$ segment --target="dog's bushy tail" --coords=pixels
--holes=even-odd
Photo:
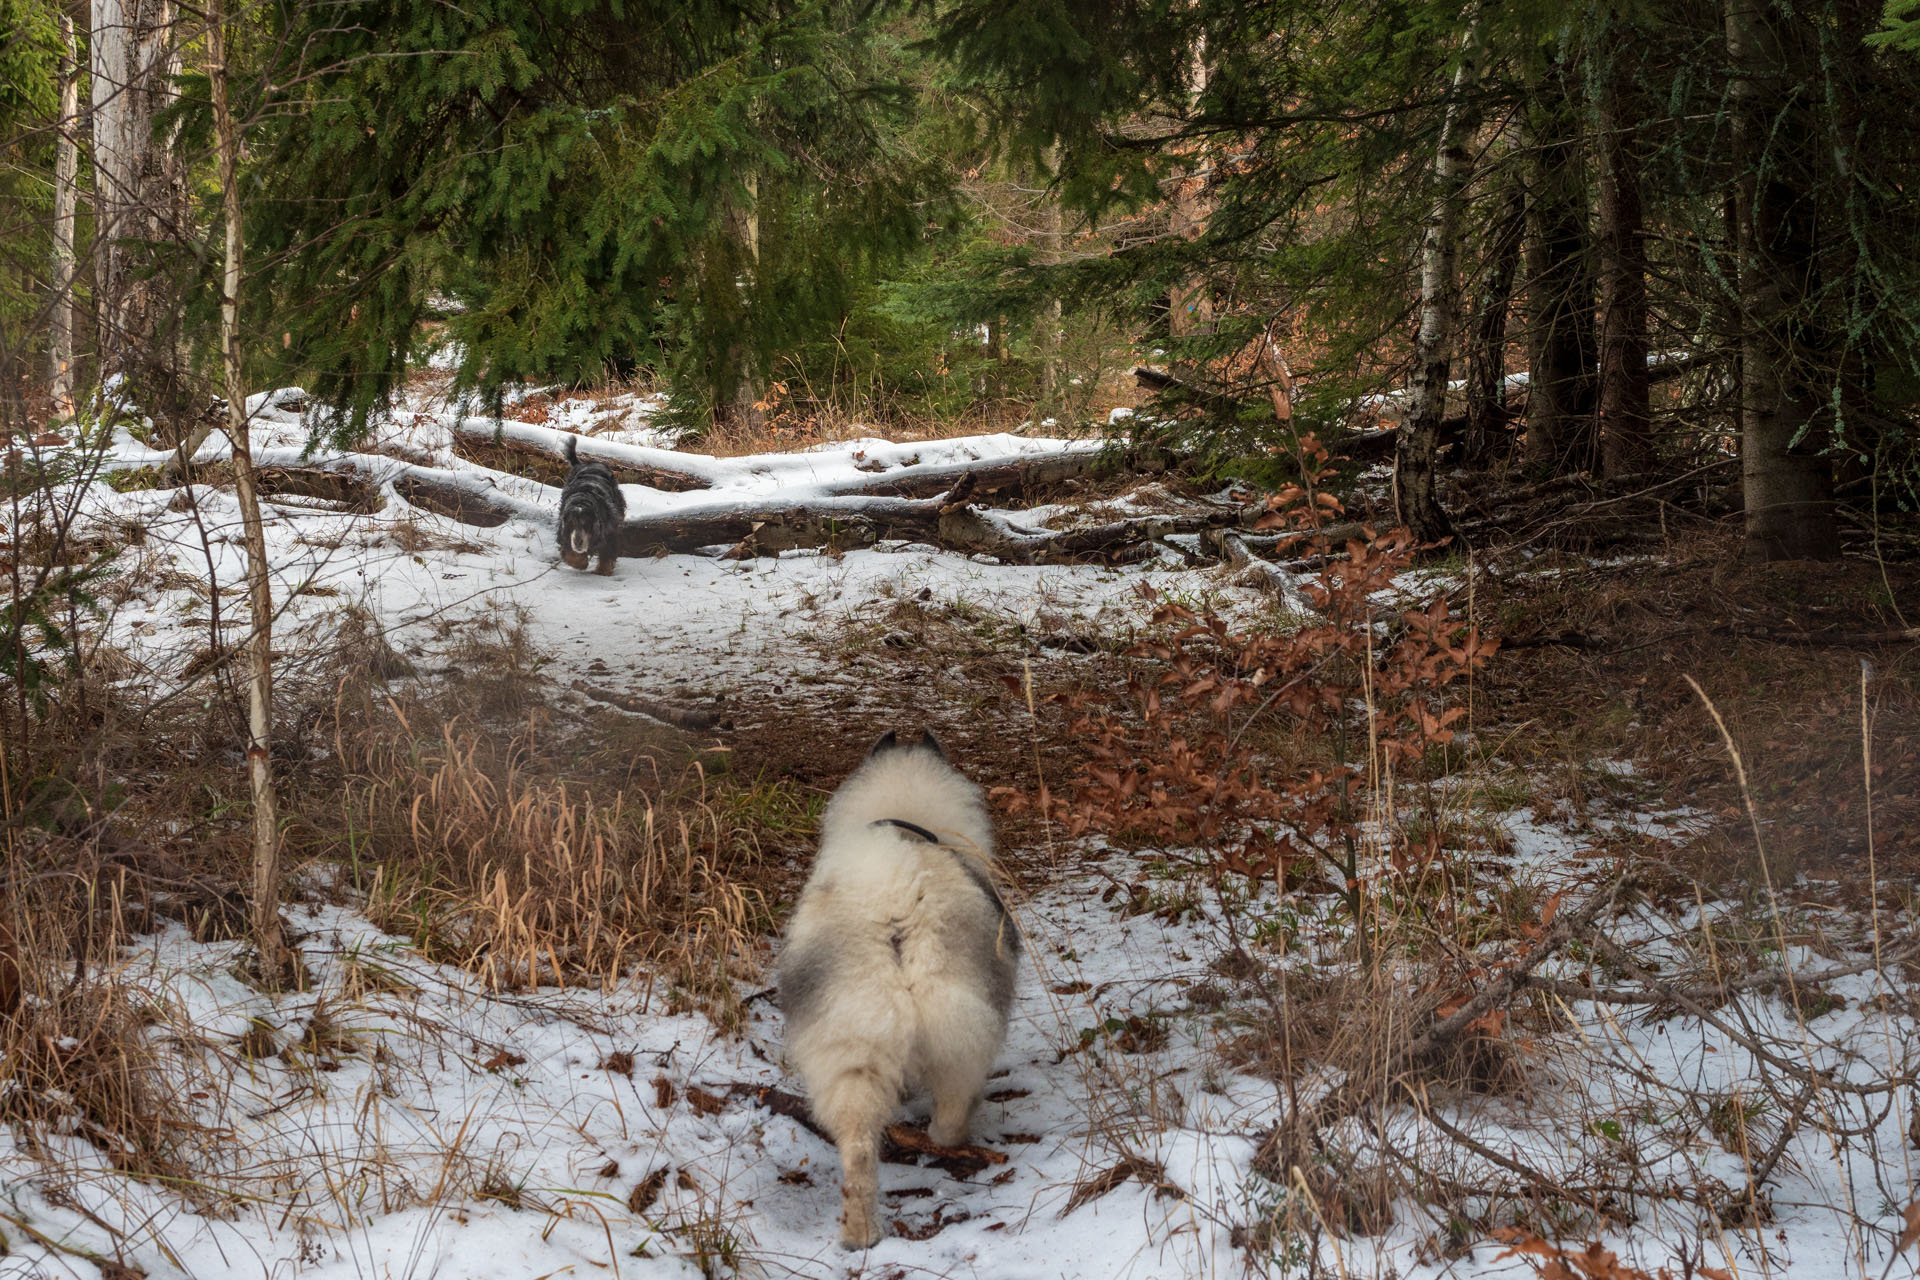
[[[565,452],[565,459],[570,467],[578,466],[577,455],[578,434],[568,433],[564,448]]]
[[[850,834],[877,821],[895,820],[913,823],[937,834],[940,839],[984,855],[992,852],[991,824],[980,789],[950,765],[940,744],[930,733],[913,742],[901,742],[890,732],[877,743],[862,765],[835,794],[823,818],[823,843],[831,843],[835,832]]]

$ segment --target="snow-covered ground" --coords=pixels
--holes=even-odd
[[[76,1136],[37,1152],[0,1132],[0,1278],[113,1275],[81,1254],[113,1258],[150,1276],[465,1278],[710,1275],[1065,1278],[1331,1274],[1380,1277],[1526,1275],[1530,1269],[1461,1215],[1517,1221],[1535,1195],[1515,1164],[1590,1186],[1627,1177],[1671,1195],[1601,1197],[1565,1219],[1565,1243],[1597,1238],[1639,1267],[1703,1275],[1869,1276],[1909,1266],[1888,1252],[1915,1191],[1908,1131],[1917,1028],[1907,995],[1870,971],[1834,979],[1819,1012],[1800,1017],[1778,991],[1757,985],[1703,1017],[1558,993],[1549,1024],[1514,1033],[1537,1060],[1530,1093],[1432,1100],[1474,1150],[1404,1109],[1385,1134],[1428,1179],[1378,1235],[1284,1234],[1249,1252],[1263,1222],[1306,1223],[1318,1205],[1252,1169],[1260,1135],[1280,1114],[1284,1087],[1234,1067],[1222,1049],[1260,1008],[1223,960],[1231,917],[1203,891],[1181,912],[1131,914],[1106,887],[1169,874],[1141,857],[1082,843],[1053,850],[1059,866],[1018,910],[1030,944],[1012,1032],[975,1132],[1006,1161],[964,1176],[923,1162],[882,1165],[882,1203],[896,1233],[863,1256],[837,1249],[834,1151],[763,1092],[797,1088],[781,1066],[779,1013],[761,996],[739,1035],[680,1012],[640,973],[607,991],[490,992],[338,905],[295,908],[315,990],[275,998],[239,980],[235,944],[194,942],[177,928],[138,941],[124,974],[152,1003],[155,1039],[190,1074],[207,1137],[202,1184],[182,1189],[131,1180]],[[451,412],[420,401],[380,423],[373,443],[504,493],[523,514],[495,528],[473,528],[390,501],[379,514],[346,514],[302,498],[270,502],[267,529],[287,649],[363,605],[399,647],[430,651],[444,623],[516,610],[562,670],[652,696],[783,686],[792,676],[837,677],[832,647],[813,642],[879,600],[927,596],[1035,626],[1123,627],[1137,618],[1136,585],[1258,609],[1217,571],[1160,562],[1127,570],[983,563],[916,545],[733,561],[693,555],[621,561],[611,579],[565,569],[552,548],[550,490],[465,463],[450,450]],[[138,669],[173,678],[207,648],[211,602],[243,609],[238,515],[230,492],[203,487],[193,509],[168,490],[118,492],[99,482],[86,494],[84,531],[137,527],[106,636]],[[859,440],[782,456],[675,460],[712,484],[691,494],[628,489],[630,510],[828,492],[852,476],[1070,447],[1013,435],[901,445]],[[1571,907],[1603,878],[1583,814],[1485,814],[1506,839],[1477,861],[1487,898],[1524,887]],[[1662,972],[1686,971],[1752,909],[1645,897],[1608,926]],[[633,450],[666,449],[641,400],[601,411],[564,401],[523,436],[565,426]],[[1857,968],[1876,941],[1839,915],[1767,955],[1766,970]],[[1710,1099],[1748,1116],[1747,1143],[1792,1123],[1764,1206],[1739,1203],[1752,1162]],[[257,401],[262,462],[299,459],[310,434],[291,394]],[[1309,974],[1344,938],[1331,912],[1298,920],[1288,966]],[[1695,817],[1648,801],[1602,821],[1667,838]],[[1620,984],[1623,975],[1586,952],[1561,956],[1541,971],[1567,983]],[[112,448],[116,466],[159,459],[124,433]],[[1840,1087],[1801,1090],[1806,1068],[1830,1071]],[[1631,779],[1631,765],[1597,761],[1595,775]]]
[[[805,551],[738,561],[694,554],[619,561],[611,578],[574,572],[560,562],[552,535],[553,491],[529,480],[478,467],[453,454],[449,428],[461,415],[424,397],[377,421],[366,447],[396,454],[367,460],[390,473],[382,512],[355,515],[300,497],[271,498],[263,505],[283,634],[331,624],[348,603],[368,607],[397,647],[417,646],[439,626],[498,609],[523,610],[534,640],[570,672],[596,662],[632,677],[634,693],[709,692],[752,679],[824,674],[808,641],[873,598],[929,591],[940,602],[962,599],[1029,625],[1043,612],[1092,620],[1130,617],[1142,577],[1171,592],[1195,596],[1221,587],[1219,574],[1165,563],[1121,573],[1084,565],[1012,566],[945,554],[926,544],[887,543],[834,556]],[[207,647],[209,561],[222,593],[243,609],[244,553],[233,491],[199,486],[194,510],[172,488],[116,493],[103,481],[90,487],[79,528],[84,532],[141,528],[123,580],[132,594],[111,616],[106,640],[156,674],[175,674]],[[681,493],[624,485],[629,513],[831,497],[838,486],[885,471],[891,479],[966,464],[1101,447],[1099,440],[1058,440],[1006,434],[899,445],[868,439],[822,445],[797,453],[715,458],[660,449],[642,400],[603,411],[623,425],[592,436],[633,459],[666,463],[709,479],[711,488]],[[390,487],[409,467],[399,457],[429,460],[437,472],[514,503],[524,514],[494,528],[477,528],[405,504]],[[276,392],[252,400],[256,461],[263,466],[326,460],[324,450],[309,456],[310,423],[296,393]],[[548,439],[558,423],[590,429],[598,425],[582,401],[563,401],[543,425],[486,423],[509,437]],[[110,466],[162,465],[167,458],[121,430],[108,453]],[[196,456],[203,464],[226,457],[225,438],[215,434]],[[1052,510],[1008,514],[1037,529]]]
[[[882,1165],[882,1201],[895,1234],[862,1256],[836,1246],[837,1164],[831,1145],[764,1103],[760,1090],[796,1087],[781,1065],[779,1014],[760,998],[740,1035],[720,1035],[700,1016],[663,1012],[663,994],[638,976],[610,990],[491,994],[340,907],[302,907],[295,916],[318,987],[299,996],[267,997],[237,979],[238,944],[195,944],[176,925],[132,949],[125,974],[157,1010],[156,1040],[187,1063],[211,1142],[195,1196],[126,1178],[77,1137],[37,1156],[0,1136],[6,1211],[60,1245],[119,1255],[151,1276],[473,1277],[702,1274],[793,1276],[1114,1277],[1238,1276],[1252,1264],[1233,1237],[1285,1203],[1285,1191],[1250,1170],[1258,1136],[1278,1113],[1277,1085],[1223,1066],[1218,1041],[1235,1028],[1219,1008],[1221,915],[1207,907],[1177,923],[1102,900],[1103,885],[1141,873],[1132,855],[1085,849],[1086,862],[1018,908],[1030,950],[1007,1045],[975,1135],[1007,1160],[970,1174],[902,1162]],[[1649,1185],[1741,1187],[1744,1161],[1697,1116],[1680,1116],[1631,1066],[1706,1095],[1757,1094],[1754,1060],[1727,1036],[1688,1020],[1584,1006],[1544,1064],[1626,1064],[1560,1080],[1529,1100],[1459,1098],[1440,1109],[1494,1150],[1560,1169],[1636,1142]],[[1905,1108],[1877,1105],[1864,1134],[1835,1136],[1851,1117],[1837,1112],[1793,1142],[1762,1224],[1715,1226],[1696,1206],[1645,1198],[1638,1222],[1577,1225],[1648,1269],[1689,1257],[1735,1274],[1841,1277],[1879,1271],[1888,1244],[1853,1227],[1859,1219],[1893,1230],[1912,1175],[1904,1165]],[[1847,1006],[1802,1028],[1776,999],[1722,1009],[1731,1024],[1866,1084],[1913,1056],[1913,1020],[1880,1012],[1876,979],[1865,973],[1832,984]],[[1444,1219],[1407,1206],[1383,1235],[1320,1243],[1327,1274],[1412,1277],[1523,1274],[1485,1237],[1444,1245]],[[1475,1177],[1491,1201],[1526,1195],[1498,1166],[1440,1143],[1409,1111],[1394,1132],[1439,1175]],[[1509,874],[1527,878],[1578,865],[1579,832],[1516,820]],[[14,1235],[0,1277],[92,1276],[94,1267]],[[1303,1252],[1280,1240],[1266,1271],[1306,1275]],[[1160,1171],[1149,1178],[1116,1172],[1136,1158]],[[1798,954],[1809,971],[1846,961]],[[903,1113],[924,1124],[923,1101]]]

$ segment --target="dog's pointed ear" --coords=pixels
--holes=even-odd
[[[930,729],[923,731],[923,735],[919,745],[924,749],[931,751],[943,760],[947,760],[947,755],[942,745]]]
[[[868,754],[869,758],[881,755],[898,748],[897,734],[890,729],[873,745]]]

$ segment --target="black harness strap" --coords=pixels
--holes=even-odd
[[[962,870],[991,901],[1004,922],[1011,918],[1004,901],[985,868],[975,860],[948,846],[957,859]],[[927,843],[939,846],[944,844],[932,831],[913,823],[898,818],[883,818],[872,821],[871,825],[890,825],[918,836]],[[901,935],[896,934],[894,944],[897,957],[899,952]]]
[[[937,845],[941,843],[938,837],[932,832],[918,825],[904,820],[893,818],[882,818],[874,821],[871,825],[890,825],[906,831],[916,835],[928,843]]]

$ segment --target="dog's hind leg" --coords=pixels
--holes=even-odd
[[[843,1247],[852,1250],[865,1249],[877,1243],[884,1234],[879,1214],[877,1181],[878,1135],[872,1131],[849,1136],[840,1142],[839,1148],[843,1169],[843,1204],[841,1242]]]
[[[928,1083],[932,1097],[932,1112],[928,1135],[935,1145],[952,1148],[966,1144],[970,1134],[972,1117],[985,1082],[985,1071],[970,1063],[945,1063],[930,1073]]]
[[[866,1249],[879,1241],[884,1233],[878,1206],[877,1171],[880,1131],[898,1101],[898,1084],[869,1068],[857,1068],[841,1073],[816,1094],[816,1116],[834,1137],[841,1157],[843,1181],[842,1247],[849,1249]]]

